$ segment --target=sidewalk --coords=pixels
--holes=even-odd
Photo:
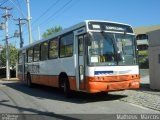
[[[119,100],[122,101],[135,104],[145,107],[159,111],[160,111],[160,91],[156,90],[154,90],[150,89],[149,82],[149,75],[145,75],[147,76],[142,76],[141,81],[141,85],[139,89],[133,89],[117,92],[115,93],[118,94],[119,94],[127,96]]]
[[[17,78],[10,78],[9,80],[5,78],[0,78],[0,81],[21,81]]]

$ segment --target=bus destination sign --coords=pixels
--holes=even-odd
[[[92,30],[98,30],[111,31],[120,32],[133,33],[133,31],[131,27],[127,25],[120,24],[116,23],[102,22],[89,22],[88,25],[89,29]]]
[[[121,31],[125,31],[125,29],[121,27],[111,26],[106,26],[106,30],[112,30]]]

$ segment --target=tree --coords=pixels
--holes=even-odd
[[[53,33],[54,33],[58,32],[62,30],[62,27],[60,26],[57,26],[50,28],[46,30],[47,31],[43,33],[42,37],[45,38],[46,38]]]
[[[10,56],[9,54],[10,58],[10,66],[13,68],[16,64],[18,56],[18,52],[17,48],[12,45],[9,45]],[[0,55],[0,65],[2,66],[6,66],[6,47],[4,47],[1,52]]]

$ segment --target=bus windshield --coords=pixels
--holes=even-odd
[[[110,65],[132,65],[136,64],[136,55],[135,40],[135,36],[126,34],[101,32],[92,32],[90,35],[88,45],[87,44],[88,52],[88,61],[89,65],[93,66]]]

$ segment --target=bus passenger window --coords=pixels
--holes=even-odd
[[[73,42],[74,38],[73,33],[69,34],[68,34],[61,38],[60,41],[60,57],[69,57],[73,55]]]
[[[51,40],[49,43],[49,58],[52,59],[59,57],[58,56],[58,40],[56,38],[55,40]]]
[[[40,58],[40,60],[47,60],[48,58],[48,42],[45,42],[41,44]]]
[[[34,48],[34,56],[33,60],[35,61],[39,61],[39,45],[36,45]]]
[[[19,51],[18,56],[18,63],[22,63],[23,59],[22,58],[23,53],[22,55],[22,51]]]
[[[29,63],[33,61],[33,48],[30,48],[27,52],[27,62]]]

